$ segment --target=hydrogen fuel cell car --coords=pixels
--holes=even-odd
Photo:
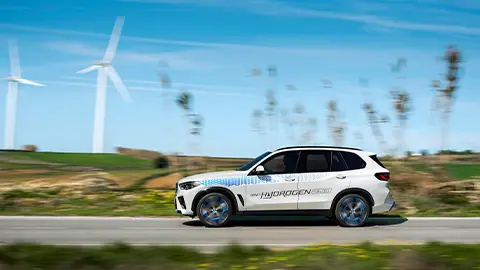
[[[367,218],[372,214],[391,211],[395,204],[389,188],[390,172],[381,162],[375,153],[355,148],[324,146],[293,146],[265,152],[236,170],[205,173],[185,177],[176,183],[175,206],[177,213],[185,216],[196,217],[207,227],[221,227],[227,225],[234,215],[281,216],[291,215],[295,216],[312,215],[324,216],[338,221],[339,225],[346,227],[356,227],[364,225]]]

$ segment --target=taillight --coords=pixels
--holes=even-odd
[[[376,173],[375,176],[378,180],[387,181],[391,180],[390,179],[390,173]]]

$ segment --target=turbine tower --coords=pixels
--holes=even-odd
[[[19,57],[18,48],[16,40],[11,39],[8,42],[11,70],[10,75],[3,79],[8,81],[8,89],[6,103],[6,113],[4,143],[4,149],[14,149],[15,122],[16,114],[17,101],[18,91],[18,83],[23,84],[35,86],[46,86],[43,84],[38,83],[22,78],[21,77],[21,71]]]
[[[116,53],[117,47],[124,21],[124,17],[117,17],[107,49],[105,54],[103,60],[96,61],[94,65],[77,72],[77,74],[82,74],[97,70],[98,70],[95,113],[93,137],[93,153],[102,153],[104,150],[104,131],[107,83],[106,81],[108,76],[123,99],[125,101],[129,103],[132,101],[127,89],[115,69],[111,64]]]

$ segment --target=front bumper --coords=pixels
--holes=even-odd
[[[176,185],[174,201],[174,206],[177,214],[180,214],[186,216],[193,216],[194,214],[191,208],[193,197],[192,195],[195,194],[194,189],[196,188],[189,190],[180,190],[177,183]]]
[[[193,216],[193,211],[189,209],[187,209],[183,196],[178,196],[176,195],[174,200],[175,210],[176,208],[176,213],[179,214],[187,216]]]

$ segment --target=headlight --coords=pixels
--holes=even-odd
[[[201,185],[201,182],[197,181],[190,181],[192,182],[187,182],[179,184],[179,188],[182,190],[188,190],[200,185]]]

